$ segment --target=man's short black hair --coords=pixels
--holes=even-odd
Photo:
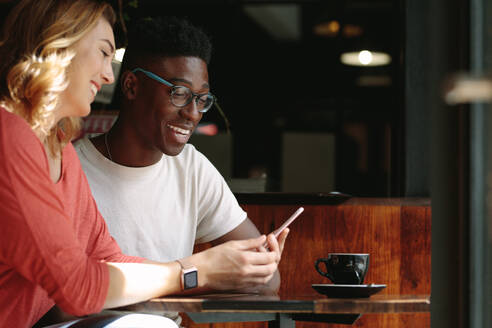
[[[131,69],[136,65],[143,60],[154,58],[186,56],[187,57],[197,57],[205,61],[208,65],[211,58],[212,47],[210,39],[203,30],[193,25],[187,20],[183,18],[171,17],[155,17],[151,18],[142,18],[138,20],[129,28],[128,35],[128,46],[126,52],[123,67]]]

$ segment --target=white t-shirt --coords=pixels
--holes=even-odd
[[[195,243],[207,242],[218,238],[231,231],[246,219],[246,214],[242,209],[221,175],[204,155],[195,149],[193,145],[187,144],[178,156],[163,155],[160,161],[150,166],[137,168],[123,166],[110,161],[100,153],[88,139],[84,138],[75,143],[75,147],[98,207],[108,226],[110,233],[114,237],[125,254],[144,257],[156,261],[168,262],[191,255]]]

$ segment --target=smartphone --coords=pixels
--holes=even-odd
[[[277,239],[278,237],[282,231],[292,223],[304,210],[304,208],[303,207],[299,207],[280,227],[276,229],[272,232]],[[264,247],[269,248],[266,246],[268,246],[267,242],[265,242]]]

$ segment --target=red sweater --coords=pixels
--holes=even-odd
[[[99,312],[102,308],[107,294],[109,279],[108,267],[103,262],[139,262],[143,259],[123,255],[117,244],[109,234],[105,223],[98,210],[72,144],[68,144],[62,151],[62,172],[60,181],[55,184],[50,179],[47,158],[42,144],[24,120],[0,107],[0,327],[30,327],[56,303],[66,312],[76,315],[82,315]]]

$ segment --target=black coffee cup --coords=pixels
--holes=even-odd
[[[330,279],[335,284],[352,284],[350,285],[362,284],[369,267],[369,254],[345,253],[330,253],[327,258],[320,258],[316,260],[315,267],[319,274]],[[319,267],[322,262],[326,268],[326,272]]]

